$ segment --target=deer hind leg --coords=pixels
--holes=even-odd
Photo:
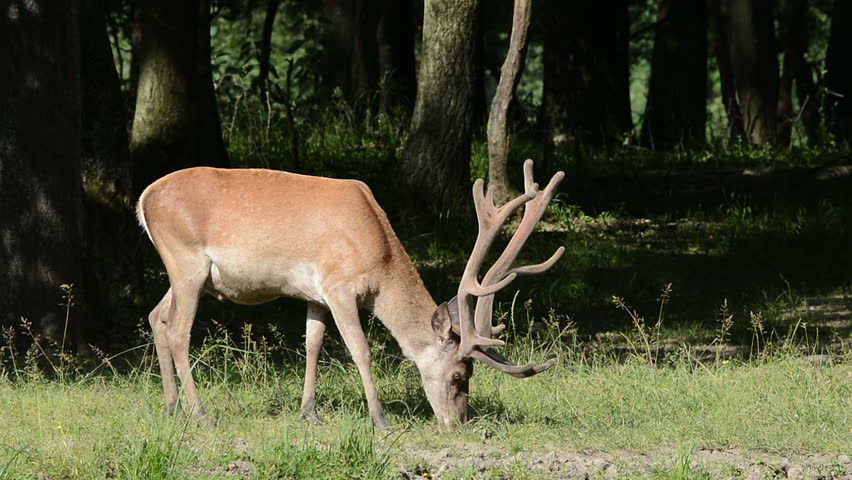
[[[346,346],[358,368],[364,388],[371,418],[375,426],[382,429],[390,428],[385,416],[383,408],[379,400],[376,386],[372,375],[369,345],[360,323],[357,306],[354,297],[343,295],[332,295],[325,299]]]
[[[189,354],[190,334],[202,289],[210,270],[210,260],[204,256],[202,259],[181,266],[179,272],[190,272],[183,275],[173,275],[177,270],[167,265],[172,286],[172,314],[167,336],[168,344],[177,374],[180,379],[182,388],[187,400],[188,412],[198,420],[204,420],[206,413],[203,407],[192,375]]]
[[[149,322],[151,326],[161,374],[166,405],[166,411],[170,414],[174,414],[177,409],[178,390],[176,385],[174,363],[166,332],[170,324],[170,317],[173,310],[172,289],[170,288],[149,315]]]
[[[307,311],[305,343],[306,351],[306,364],[303,394],[299,417],[311,423],[321,423],[315,409],[315,398],[319,355],[323,343],[328,313],[328,309],[309,301]]]

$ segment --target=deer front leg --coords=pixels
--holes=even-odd
[[[300,418],[312,423],[321,423],[315,409],[315,399],[318,365],[318,361],[325,334],[328,310],[317,304],[309,302],[307,312],[305,341],[306,355],[306,364],[303,394],[300,411]]]
[[[371,371],[371,361],[368,341],[361,327],[356,303],[354,297],[344,294],[325,298],[329,308],[346,346],[358,368],[364,388],[370,415],[375,426],[381,429],[388,429],[390,426],[385,416],[383,408],[378,398],[378,394]]]

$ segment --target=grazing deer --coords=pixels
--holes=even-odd
[[[531,159],[524,164],[525,192],[498,209],[493,204],[493,188],[484,191],[482,178],[474,183],[473,194],[479,227],[478,236],[459,285],[457,298],[437,306],[369,188],[361,181],[324,178],[262,169],[220,169],[201,167],[176,171],[154,182],[141,194],[137,208],[138,218],[161,257],[169,276],[170,288],[149,316],[161,371],[167,410],[173,413],[178,407],[178,390],[174,373],[179,377],[192,414],[200,419],[206,415],[192,377],[188,353],[191,327],[202,292],[241,304],[258,304],[286,296],[307,300],[306,369],[300,416],[314,420],[318,357],[330,312],[360,373],[373,424],[383,428],[388,426],[371,372],[369,345],[359,320],[358,307],[370,309],[388,328],[406,356],[418,366],[427,398],[440,424],[450,428],[467,420],[469,383],[473,359],[516,377],[527,377],[548,369],[554,362],[514,366],[494,348],[505,343],[493,338],[504,326],[491,327],[493,295],[519,275],[543,272],[556,262],[565,250],[561,246],[546,262],[532,266],[512,267],[512,263],[544,212],[564,174],[559,171],[542,192],[533,181]],[[495,264],[479,281],[477,275],[488,249],[511,213],[522,205],[526,206],[520,226]]]

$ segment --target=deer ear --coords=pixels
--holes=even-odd
[[[433,330],[441,342],[447,342],[450,338],[450,333],[452,329],[452,322],[450,312],[446,302],[439,305],[433,313],[431,321]]]

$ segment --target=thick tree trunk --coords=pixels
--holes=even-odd
[[[402,161],[403,179],[412,195],[439,209],[454,211],[469,209],[470,155],[472,106],[476,65],[474,61],[478,18],[478,0],[425,0],[422,53],[418,77],[418,90],[409,134],[403,150]]]
[[[741,110],[737,98],[730,53],[728,19],[723,17],[721,6],[721,0],[708,0],[708,18],[714,41],[714,50],[719,71],[721,93],[728,124],[727,137],[729,141],[744,138],[744,134]]]
[[[82,189],[80,171],[80,103],[79,8],[76,0],[65,2],[39,2],[37,8],[28,8],[22,3],[7,4],[0,16],[0,108],[0,286],[0,323],[17,325],[23,316],[47,334],[61,340],[66,329],[61,284],[74,284],[74,293],[78,300],[70,315],[69,338],[75,337],[86,314],[80,300],[86,289],[81,259],[83,232]]]
[[[676,0],[657,0],[657,18],[648,99],[642,132],[643,141],[652,148],[668,149],[678,145],[694,146],[703,144],[705,139],[707,68],[707,28],[706,9],[702,3]]]
[[[141,0],[137,5],[140,37],[139,47],[140,67],[136,107],[131,137],[130,151],[134,169],[134,186],[137,192],[162,175],[180,168],[196,165],[228,165],[227,156],[222,139],[209,62],[209,3],[202,1],[171,2],[164,0]]]
[[[489,186],[495,186],[495,198],[501,202],[509,195],[508,160],[511,149],[511,136],[508,130],[509,113],[514,99],[515,91],[524,67],[527,47],[527,35],[530,23],[532,10],[532,0],[515,0],[510,41],[506,58],[502,66],[500,77],[492,103],[487,126],[487,135],[489,162]]]
[[[779,88],[779,70],[776,52],[772,4],[772,0],[730,0],[731,42],[730,48],[733,71],[742,114],[744,132],[749,141],[754,145],[772,146],[776,144],[777,117],[776,113]]]
[[[127,131],[127,119],[118,76],[114,64],[106,28],[103,0],[83,0],[80,30],[82,56],[85,60],[81,65],[82,93],[82,174],[86,215],[86,262],[90,285],[95,289],[89,296],[93,327],[109,325],[116,329],[120,320],[126,321],[122,327],[132,330],[138,318],[135,302],[140,291],[142,270],[138,256],[129,253],[140,240],[139,229],[134,219]]]
[[[605,0],[574,2],[559,0],[546,0],[544,4],[544,80],[543,101],[545,126],[551,139],[557,142],[574,139],[597,145],[607,145],[619,140],[632,129],[629,95],[629,64],[628,55],[629,35],[628,0]]]
[[[825,86],[829,93],[824,101],[828,109],[827,123],[830,131],[840,140],[844,142],[852,142],[852,56],[849,49],[852,44],[852,2],[845,0],[835,0],[831,18],[832,23],[826,60]]]
[[[380,97],[380,112],[388,113],[398,108],[410,111],[413,106],[416,93],[416,69],[414,51],[414,30],[412,4],[412,0],[382,0],[383,5],[376,32],[376,42],[378,50],[378,58]]]
[[[793,0],[786,15],[785,36],[784,41],[785,47],[779,87],[777,110],[778,122],[777,126],[776,141],[779,146],[790,146],[792,141],[793,124],[795,120],[795,114],[793,110],[793,86],[797,65],[804,61],[804,55],[806,48],[805,37],[805,21],[807,17],[807,0]]]

